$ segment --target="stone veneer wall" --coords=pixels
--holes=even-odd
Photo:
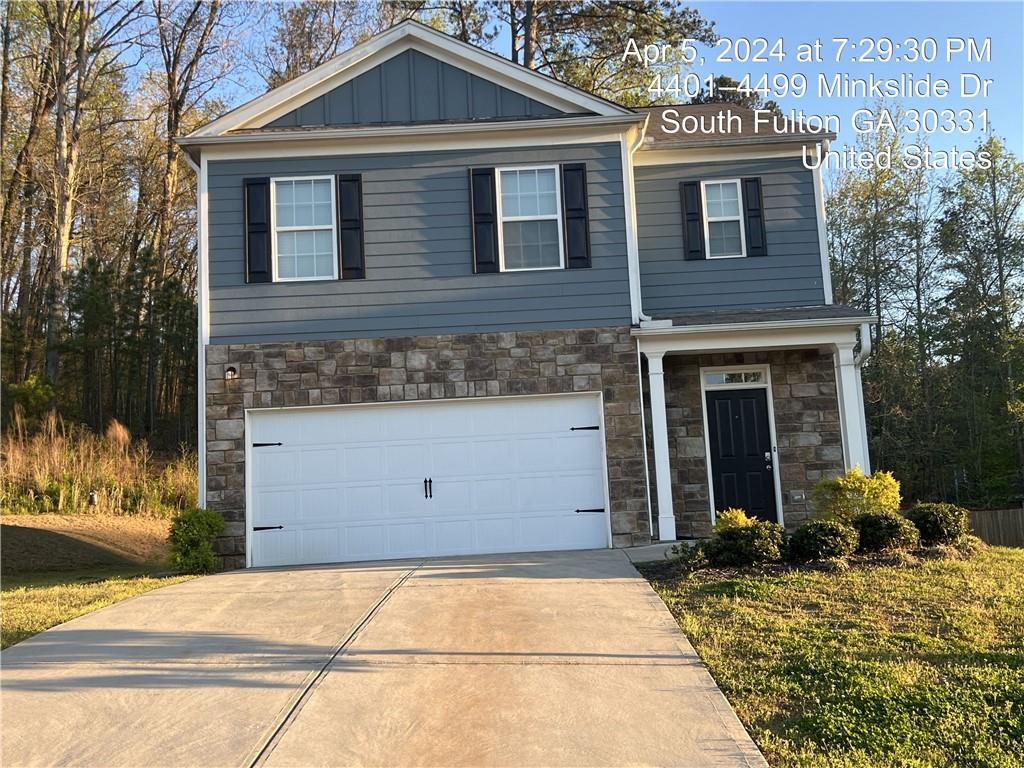
[[[702,404],[700,390],[699,368],[703,366],[770,364],[785,525],[791,530],[811,515],[810,490],[821,477],[840,475],[844,470],[839,412],[832,355],[814,350],[795,350],[682,356],[666,355],[664,362],[670,460],[673,474],[673,498],[678,537],[705,537],[711,532]],[[793,501],[794,491],[804,491],[806,501]],[[652,441],[648,417],[648,445]],[[645,392],[646,407],[650,408],[649,397]]]
[[[595,391],[603,392],[613,544],[618,547],[650,543],[644,476],[636,348],[627,327],[601,329],[467,334],[435,336],[207,346],[206,388],[207,506],[220,512],[226,520],[225,534],[216,544],[226,568],[245,566],[244,409],[267,407],[300,406]],[[223,373],[230,365],[238,370],[238,378],[226,380]]]

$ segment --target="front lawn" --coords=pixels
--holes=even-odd
[[[191,578],[187,576],[155,576],[147,573],[101,572],[78,572],[40,575],[27,578],[4,578],[2,590],[2,626],[0,648],[5,648],[49,628],[133,596]]]
[[[0,647],[5,648],[48,628],[149,590],[184,580],[187,576],[167,576],[166,541],[169,521],[151,518],[104,515],[17,515],[0,518],[0,588]]]
[[[653,564],[640,567],[678,620],[772,766],[984,767],[1017,768],[1024,764],[1024,550],[993,547],[968,560],[929,560],[919,567],[859,566],[840,572],[780,569],[775,573],[700,571],[688,575],[673,566]]]

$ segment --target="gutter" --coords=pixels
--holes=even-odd
[[[630,126],[644,123],[648,117],[644,113],[612,116],[582,116],[576,117],[480,123],[425,124],[352,128],[330,128],[311,130],[291,130],[242,133],[229,133],[213,136],[184,136],[175,138],[175,143],[184,148],[214,145],[311,140],[341,140],[351,138],[376,138],[459,134],[479,132],[498,132],[555,129],[588,128]]]
[[[694,140],[661,140],[648,143],[644,145],[644,150],[702,148],[729,146],[757,145],[770,144],[785,144],[789,143],[800,144],[827,142],[837,139],[837,133],[814,133],[812,134],[789,134],[766,136],[755,136]]]
[[[754,321],[748,322],[689,325],[671,325],[671,320],[655,320],[648,323],[642,323],[640,327],[630,330],[633,337],[654,337],[668,335],[684,335],[717,332],[739,332],[751,330],[781,330],[814,327],[863,327],[873,320],[860,317],[803,319],[762,322]],[[868,351],[870,351],[870,341],[868,341]]]

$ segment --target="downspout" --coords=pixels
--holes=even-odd
[[[622,163],[624,175],[624,199],[627,211],[627,257],[629,261],[629,270],[633,279],[631,283],[631,291],[635,290],[635,301],[638,321],[642,323],[654,319],[643,311],[639,261],[635,190],[632,157],[643,143],[649,114],[642,127],[636,131],[636,137],[632,144],[627,146],[628,133],[624,136],[622,142],[623,150]],[[638,381],[638,396],[642,430],[641,439],[649,532],[653,542],[653,512],[648,454],[646,436],[646,417],[644,407],[640,339],[636,338],[636,354]]]
[[[644,141],[647,119],[644,123],[636,132],[636,137],[631,145],[627,145],[629,133],[623,134],[622,147],[622,164],[624,176],[624,201],[626,209],[627,244],[627,255],[631,280],[631,292],[636,293],[633,297],[639,323],[654,319],[643,312],[638,246],[638,230],[636,212],[635,185],[632,157]]]
[[[196,163],[188,151],[182,151],[182,155],[190,167],[196,173],[197,187],[196,211],[197,215],[197,324],[197,444],[197,504],[201,509],[206,507],[206,469],[205,360],[204,315],[205,291],[205,265],[202,257],[206,230],[203,224],[203,177],[201,165]]]

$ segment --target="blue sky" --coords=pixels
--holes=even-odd
[[[1024,1],[995,3],[973,2],[723,2],[697,4],[707,18],[714,19],[720,36],[782,38],[786,43],[786,64],[707,64],[718,74],[726,74],[738,79],[745,72],[756,75],[787,71],[817,76],[819,72],[834,74],[842,71],[860,76],[894,77],[905,71],[920,77],[930,71],[933,76],[959,82],[961,72],[971,72],[993,80],[989,99],[911,99],[901,102],[908,107],[988,108],[994,132],[1003,137],[1019,156],[1024,153]],[[917,63],[836,64],[831,60],[822,64],[799,64],[792,55],[797,44],[819,38],[845,37],[855,41],[865,36],[873,37],[886,36],[899,43],[906,38],[934,37],[941,47],[948,37],[991,38],[992,62],[986,63],[949,62]],[[808,95],[801,99],[779,99],[782,110],[800,109],[813,113],[833,112],[846,116],[865,104],[862,99],[821,99]],[[977,136],[946,136],[934,133],[928,140],[933,147],[946,148],[955,143],[958,147],[968,148],[977,142]],[[853,141],[852,132],[846,129],[839,140]],[[705,48],[702,52],[711,63],[711,53]]]
[[[784,39],[787,60],[780,64],[716,64],[716,50],[699,45],[705,64],[694,69],[699,73],[726,74],[738,80],[746,73],[755,78],[764,74],[803,72],[812,82],[820,71],[829,75],[845,71],[853,76],[895,77],[906,71],[918,78],[929,72],[958,86],[961,73],[968,70],[993,81],[988,99],[933,98],[900,100],[904,107],[988,110],[992,128],[1021,157],[1024,152],[1024,0],[1005,2],[830,2],[790,2],[777,0],[757,2],[707,2],[694,4],[707,18],[716,20],[716,30],[724,37]],[[839,36],[856,41],[863,37],[886,37],[900,43],[909,37],[932,37],[939,43],[940,59],[933,63],[833,63],[831,38]],[[811,114],[838,113],[843,120],[838,145],[857,140],[848,120],[856,109],[871,105],[863,99],[822,99],[811,93],[801,98],[777,98],[785,113],[798,108]],[[948,37],[973,37],[979,42],[991,38],[991,62],[944,61],[944,44]],[[263,90],[242,73],[241,81],[225,82],[218,90],[232,108],[246,100],[246,95]],[[981,133],[970,135],[933,133],[928,140],[934,149],[970,149],[978,144]],[[796,62],[797,45],[822,39],[826,62],[808,64]],[[491,47],[500,54],[508,55],[508,32],[504,29]]]

